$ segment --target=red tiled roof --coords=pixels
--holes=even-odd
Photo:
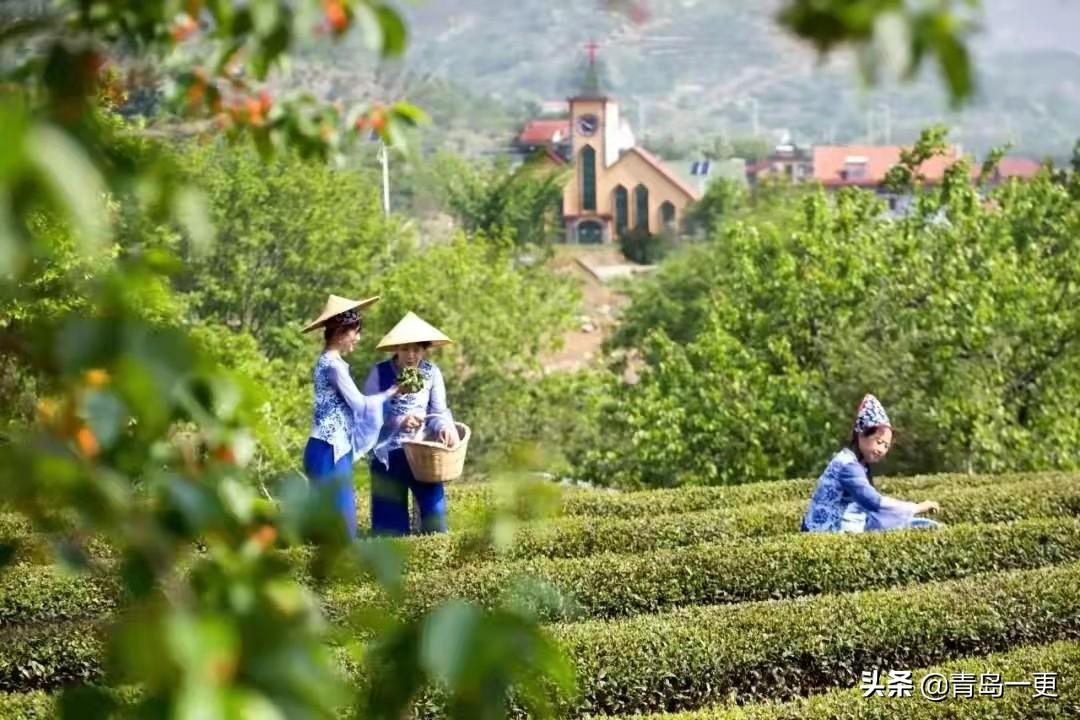
[[[883,146],[851,145],[849,146],[814,146],[813,151],[813,177],[825,185],[877,185],[884,181],[886,172],[900,161],[901,146]],[[930,181],[942,180],[946,168],[958,159],[959,155],[955,147],[950,147],[945,156],[937,156],[924,163],[920,168],[921,174]],[[847,168],[849,159],[858,159],[865,160],[865,175],[859,178],[848,178],[842,173]]]
[[[569,119],[552,119],[550,120],[533,120],[529,121],[518,137],[518,143],[525,145],[546,145],[567,140],[569,136],[570,123]]]
[[[1023,157],[1014,156],[1002,158],[989,178],[991,182],[1012,178],[1029,179],[1035,176],[1042,168],[1042,164],[1037,161]],[[971,176],[974,181],[981,175],[982,169],[981,163],[973,163],[971,169]]]
[[[1038,162],[1029,158],[1021,157],[1003,157],[998,166],[998,173],[1000,177],[1011,178],[1009,177],[1030,178],[1037,174],[1041,168],[1041,164]]]
[[[640,147],[632,147],[625,152],[630,153],[636,153],[693,200],[697,200],[700,196],[698,192],[673,173],[661,160],[646,150]]]

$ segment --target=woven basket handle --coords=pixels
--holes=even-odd
[[[426,425],[426,421],[431,418],[438,417],[448,417],[452,420],[452,416],[447,412],[442,413],[437,413],[427,414],[424,419],[424,423],[416,430],[418,431]],[[452,425],[452,429],[454,430],[455,434],[457,434],[457,428]],[[460,442],[460,434],[458,439]]]
[[[420,425],[410,431],[410,436],[416,436],[422,434],[423,431],[426,425],[426,421],[431,418],[448,416],[450,413],[432,413],[424,416],[423,421]]]

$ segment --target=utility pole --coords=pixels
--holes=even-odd
[[[883,128],[884,142],[887,145],[891,144],[891,108],[887,102],[880,102],[875,106],[883,116],[884,120]]]
[[[383,197],[383,204],[384,216],[388,218],[390,213],[389,175],[388,160],[388,152],[385,144],[380,138],[380,144],[378,156],[382,167]]]
[[[760,132],[759,111],[759,101],[754,97],[749,97],[742,100],[738,101],[738,106],[743,106],[748,103],[751,105],[751,114],[752,134],[754,138],[759,137]]]

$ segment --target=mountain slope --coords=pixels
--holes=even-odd
[[[887,126],[894,141],[910,141],[927,122],[942,121],[959,128],[958,140],[975,151],[1013,139],[1021,150],[1034,155],[1066,155],[1080,130],[1080,22],[1080,5],[1058,0],[996,0],[987,6],[986,32],[974,43],[981,93],[973,105],[958,115],[948,112],[941,84],[931,68],[914,85],[880,87],[872,93],[862,93],[851,62],[841,57],[819,66],[814,55],[780,30],[773,19],[778,0],[649,0],[649,21],[639,25],[599,9],[598,1],[552,2],[544,0],[458,0],[454,3],[432,2],[407,10],[413,35],[408,67],[453,80],[480,96],[500,98],[511,103],[565,97],[572,89],[585,54],[584,43],[597,39],[616,93],[641,131],[653,136],[670,136],[690,142],[701,134],[748,134],[753,128],[755,101],[760,129],[775,131],[786,129],[802,141],[860,141],[871,131],[874,140],[883,143]]]

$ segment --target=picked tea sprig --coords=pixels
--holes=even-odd
[[[425,378],[418,368],[412,367],[405,367],[399,374],[397,378],[397,384],[402,392],[408,394],[412,394],[420,391],[424,386],[425,382]]]

